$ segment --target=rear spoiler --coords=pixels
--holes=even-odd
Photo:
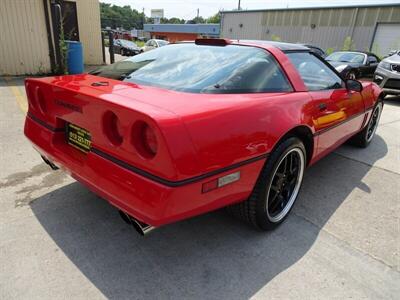
[[[232,43],[231,40],[226,39],[214,38],[199,38],[195,40],[195,44],[198,45],[205,45],[222,46],[226,46]]]

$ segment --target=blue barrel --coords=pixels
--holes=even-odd
[[[83,54],[83,50],[82,43],[77,41],[65,41],[68,47],[67,54],[67,59],[68,73],[71,74],[80,74],[84,72]]]

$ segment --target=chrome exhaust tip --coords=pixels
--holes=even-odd
[[[121,210],[119,210],[119,214],[124,221],[128,224],[133,226],[136,231],[141,235],[144,236],[146,235],[156,228],[156,227],[144,223],[138,220],[126,213]]]
[[[45,157],[46,156],[41,155],[41,157],[46,164],[49,165],[52,170],[58,170],[59,168],[52,162]]]

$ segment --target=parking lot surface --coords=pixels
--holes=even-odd
[[[0,79],[0,149],[1,157],[0,182],[0,299],[94,298],[133,299],[332,299],[399,299],[400,287],[400,98],[391,98],[386,101],[377,135],[368,149],[360,149],[345,145],[307,170],[301,194],[288,220],[275,231],[267,233],[259,232],[219,211],[160,228],[145,237],[140,236],[120,219],[115,208],[60,171],[51,171],[23,136],[23,123],[27,105],[21,78]]]

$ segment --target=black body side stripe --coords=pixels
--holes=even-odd
[[[30,113],[28,113],[27,116],[34,121],[40,125],[51,131],[56,132],[62,132],[66,130],[63,128],[57,128],[52,126],[41,120],[35,116]]]
[[[129,164],[106,153],[92,146],[91,152],[101,157],[114,163],[123,168],[133,172],[144,177],[166,186],[173,187],[177,187],[197,182],[210,177],[217,175],[221,173],[226,172],[257,161],[268,158],[268,154],[264,154],[241,162],[236,163],[232,165],[209,172],[201,175],[178,181],[173,181],[165,179],[138,168]]]
[[[90,152],[110,161],[119,166],[125,169],[135,173],[141,176],[151,180],[169,187],[177,187],[197,182],[202,180],[240,167],[257,161],[265,159],[268,157],[268,153],[264,154],[236,163],[232,165],[209,172],[201,175],[178,181],[171,181],[150,173],[127,163],[97,148],[92,146]],[[56,132],[61,132],[66,130],[63,128],[56,128],[46,123],[32,115],[28,114],[29,118],[51,131]]]
[[[373,109],[373,107],[369,108],[363,112],[356,114],[345,120],[341,121],[341,122],[334,125],[330,127],[326,128],[323,129],[319,131],[314,133],[314,136],[316,136],[320,135],[324,133],[341,125],[342,125],[347,122],[350,121],[355,118],[367,113],[369,111]]]

